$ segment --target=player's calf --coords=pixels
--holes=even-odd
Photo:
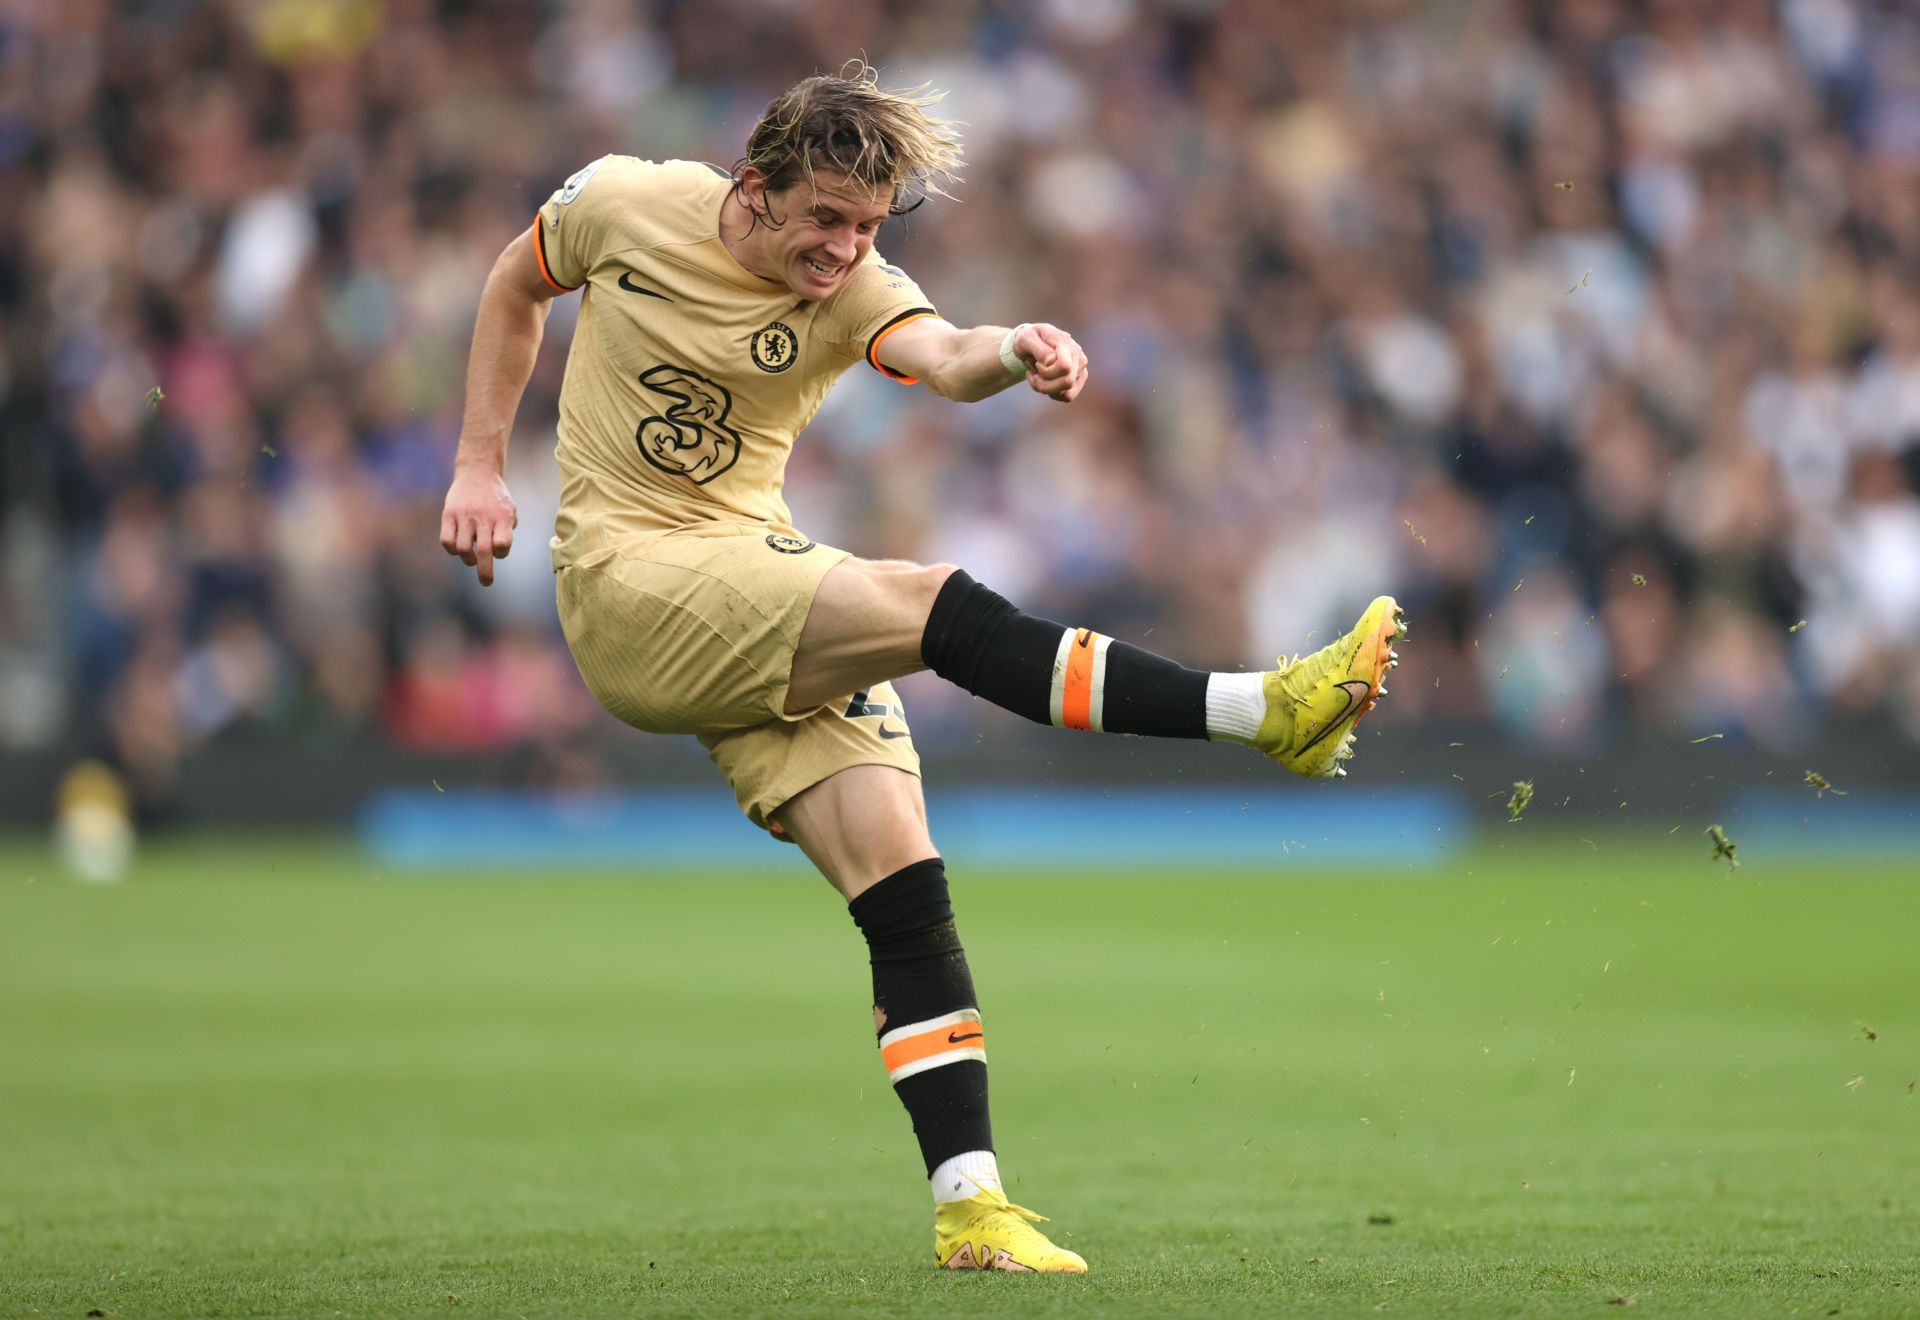
[[[1390,598],[1381,597],[1343,644],[1341,664],[1331,662],[1335,647],[1267,673],[1205,672],[1084,628],[1074,629],[1024,613],[962,571],[955,571],[937,594],[923,633],[920,651],[927,666],[946,680],[1035,722],[1066,728],[1161,737],[1228,740],[1253,745],[1304,776],[1334,775],[1350,751],[1350,727],[1385,691],[1381,678],[1391,658],[1386,644],[1398,635],[1399,613]]]
[[[1086,629],[1073,629],[1027,614],[962,571],[953,572],[936,597],[923,632],[921,651],[926,665],[945,680],[1030,720],[1059,727],[1176,738],[1208,738],[1209,687],[1214,676]]]
[[[902,869],[855,896],[848,909],[870,945],[876,1033],[889,1078],[911,1117],[936,1204],[935,1256],[941,1268],[1037,1272],[1081,1272],[1087,1267],[1078,1255],[1057,1247],[1031,1226],[1041,1218],[1006,1201],[993,1149],[987,1097],[985,1033],[963,947],[958,939],[943,862],[933,857]]]
[[[909,1113],[930,1176],[945,1163],[977,1152],[985,1157],[974,1164],[997,1186],[987,1096],[985,1036],[963,947],[958,939],[943,862],[933,857],[904,868],[862,892],[849,903],[849,912],[869,944],[876,1032],[889,1079]]]

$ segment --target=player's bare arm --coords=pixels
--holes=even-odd
[[[503,476],[510,429],[535,360],[555,289],[541,277],[531,228],[510,241],[497,260],[482,290],[470,352],[465,406],[453,477],[443,509],[440,536],[442,547],[476,569],[481,585],[492,585],[494,560],[510,554],[518,513]]]
[[[1047,323],[1029,323],[1013,328],[986,325],[963,330],[937,317],[924,317],[905,323],[887,335],[877,351],[881,361],[902,375],[917,378],[935,393],[954,401],[969,402],[989,397],[1023,380],[1035,391],[1061,402],[1071,402],[1080,395],[1088,378],[1088,364],[1084,351],[1069,333]]]

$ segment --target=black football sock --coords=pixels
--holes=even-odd
[[[971,693],[1036,722],[1061,727],[1161,737],[1200,739],[1208,736],[1208,686],[1211,675],[1086,629],[1073,629],[1026,614],[961,570],[954,573],[938,593],[923,633],[922,658],[934,673]]]
[[[973,1151],[992,1151],[983,1030],[965,954],[957,935],[943,861],[934,857],[895,872],[853,899],[848,908],[870,947],[876,1029],[888,1076],[909,1114],[929,1174],[950,1157]]]

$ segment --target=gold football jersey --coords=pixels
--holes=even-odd
[[[710,164],[608,155],[581,169],[548,199],[535,219],[536,248],[544,277],[559,291],[585,288],[559,400],[558,448],[563,493],[551,550],[556,569],[620,541],[708,524],[742,525],[796,535],[782,492],[785,467],[796,435],[814,416],[835,379],[861,358],[898,380],[873,354],[878,341],[891,327],[934,311],[914,281],[873,252],[826,300],[801,300],[787,286],[757,277],[738,263],[719,238],[719,216],[732,180]]]

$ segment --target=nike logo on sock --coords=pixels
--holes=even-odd
[[[628,291],[667,301],[673,301],[668,296],[632,282],[632,271],[622,273],[618,283],[621,288]]]
[[[964,1034],[957,1034],[950,1032],[947,1042],[956,1044],[966,1040],[983,1038],[983,1032],[975,1032]]]

